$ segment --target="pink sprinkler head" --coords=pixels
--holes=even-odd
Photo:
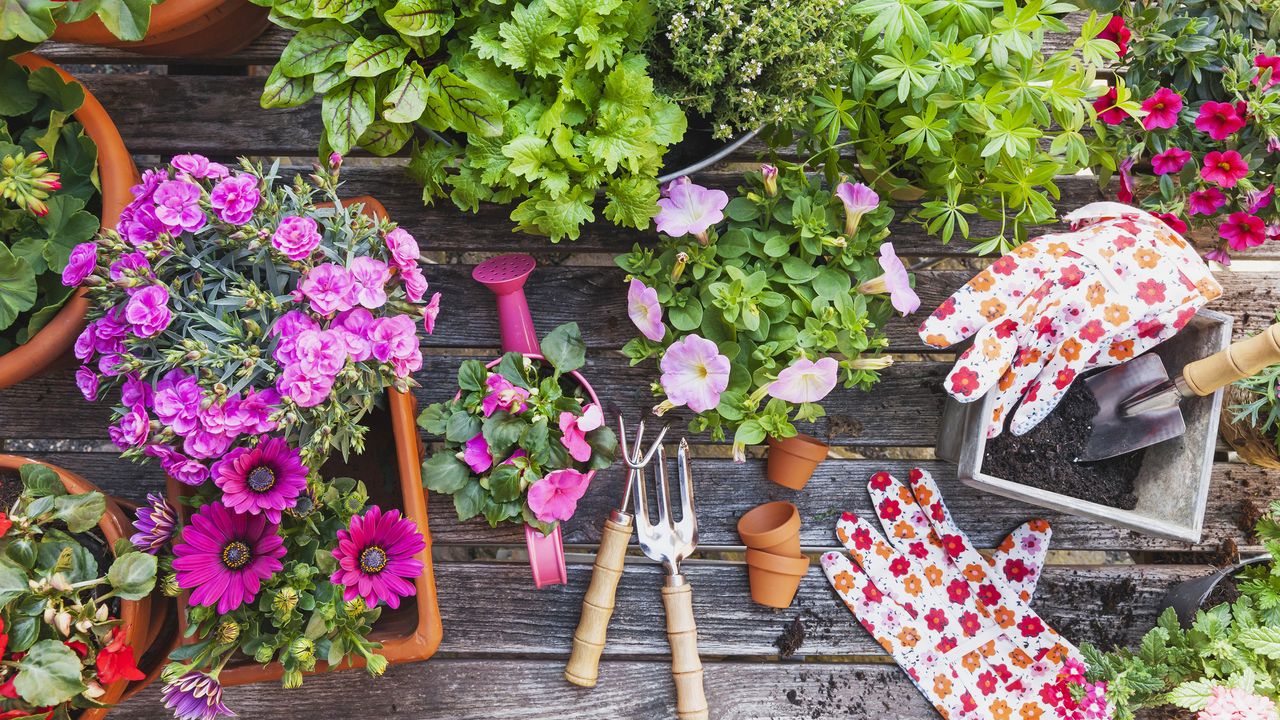
[[[476,266],[473,270],[472,276],[474,280],[484,285],[497,295],[505,295],[521,290],[526,280],[536,266],[534,258],[526,254],[508,254],[489,259]]]
[[[525,254],[510,254],[492,258],[475,267],[472,274],[473,279],[489,288],[496,295],[502,351],[540,354],[539,344],[523,288],[526,280],[536,266],[534,258]]]

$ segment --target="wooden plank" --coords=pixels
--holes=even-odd
[[[832,528],[840,512],[849,511],[874,517],[864,481],[873,473],[887,470],[902,478],[912,466],[932,471],[961,527],[982,547],[994,547],[1017,525],[1033,517],[1047,518],[1054,528],[1052,549],[1183,551],[1213,552],[1227,539],[1243,547],[1249,546],[1246,519],[1249,506],[1262,506],[1280,494],[1280,476],[1273,472],[1241,464],[1217,463],[1214,470],[1202,541],[1195,545],[1166,540],[980,493],[957,482],[952,465],[939,461],[878,459],[866,460],[826,460],[802,493],[791,492],[766,480],[764,460],[751,459],[740,465],[726,459],[696,459],[692,465],[697,485],[700,540],[704,547],[741,548],[735,522],[753,504],[782,499],[796,504],[803,520],[800,539],[813,551],[836,546]],[[155,465],[136,466],[108,452],[78,452],[63,450],[26,453],[84,475],[109,493],[138,500],[162,487],[162,475]],[[459,523],[449,499],[430,493],[428,503],[433,541],[439,546],[524,546],[523,532],[519,526],[505,525],[493,530],[481,518]],[[566,543],[592,553],[599,540],[603,519],[619,502],[624,476],[620,466],[598,473],[591,490],[580,502],[575,517],[561,525]],[[22,452],[11,447],[6,452]]]
[[[391,667],[381,679],[370,679],[364,671],[350,670],[309,678],[301,689],[282,691],[275,683],[226,689],[223,700],[244,720],[278,718],[284,713],[294,717],[320,717],[330,720],[366,720],[370,718],[419,718],[425,720],[590,720],[653,720],[676,717],[669,661],[608,661],[602,664],[600,685],[592,689],[577,688],[563,681],[563,662],[502,659],[466,660],[439,658],[427,662]],[[892,718],[896,720],[936,720],[938,716],[902,672],[892,665],[835,663],[707,663],[705,683],[713,720],[811,720],[815,718]],[[171,715],[163,706],[158,682],[111,712],[116,720],[153,720]],[[663,631],[656,625],[651,631],[657,636]]]

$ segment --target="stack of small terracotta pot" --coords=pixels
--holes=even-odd
[[[747,547],[746,554],[751,594],[754,601],[763,605],[776,608],[789,607],[810,564],[810,559],[802,554],[799,534],[801,523],[797,507],[789,502],[780,501],[763,504],[749,511],[740,518],[737,526],[740,537]]]

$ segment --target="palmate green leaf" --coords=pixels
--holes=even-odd
[[[581,186],[577,186],[557,198],[551,198],[536,194],[518,205],[511,215],[521,230],[532,234],[548,236],[554,243],[566,238],[574,241],[579,237],[582,224],[591,222],[595,219],[592,203],[594,194]]]
[[[37,295],[36,277],[31,265],[24,259],[17,257],[0,243],[0,329],[9,328],[21,313],[29,309],[34,305]]]
[[[80,109],[84,101],[85,95],[84,88],[77,82],[63,80],[54,69],[45,67],[33,70],[30,74],[28,84],[32,91],[47,98],[51,102],[54,109],[69,115]]]
[[[446,65],[438,65],[427,77],[429,90],[426,115],[428,119],[433,116],[443,119],[446,126],[458,131],[483,137],[500,137],[503,132],[503,103],[479,87],[457,76]]]
[[[327,140],[334,151],[344,155],[357,144],[360,137],[373,121],[375,96],[374,81],[369,78],[358,78],[345,82],[324,95],[321,111],[327,133]]]
[[[502,147],[502,154],[512,160],[506,169],[513,174],[531,181],[541,178],[544,174],[544,165],[556,161],[556,156],[545,139],[526,134],[516,137]]]
[[[46,236],[46,244],[43,250],[43,259],[46,265],[55,272],[61,272],[66,265],[71,251],[75,246],[92,239],[99,229],[99,220],[92,214],[84,210],[85,202],[77,197],[60,194],[48,198],[49,213],[37,221]]]
[[[409,48],[401,44],[397,36],[385,34],[371,39],[363,37],[356,38],[348,48],[345,65],[345,70],[348,75],[355,77],[376,77],[391,70],[402,66],[409,53]]]
[[[312,77],[305,76],[297,77],[289,77],[284,74],[281,64],[276,64],[269,75],[260,98],[260,106],[267,109],[276,108],[286,108],[299,106],[311,99],[314,95],[313,81]]]
[[[609,221],[621,227],[630,227],[640,230],[646,229],[652,217],[656,215],[658,208],[659,190],[656,183],[644,177],[627,176],[620,178],[611,178],[607,184],[605,193],[607,201],[603,214]]]
[[[544,3],[534,2],[527,5],[517,4],[511,9],[511,20],[500,24],[498,34],[502,41],[503,51],[500,58],[503,63],[514,69],[528,72],[537,77],[545,77],[559,71],[562,65],[560,54],[565,45],[565,38],[556,33],[557,25],[553,20],[550,12]]]
[[[56,26],[52,14],[52,5],[46,0],[0,0],[0,40],[11,40],[17,38],[34,43],[42,42],[52,34]]]
[[[283,51],[277,66],[286,77],[301,77],[317,73],[334,65],[345,62],[349,47],[359,36],[354,30],[338,22],[327,21],[306,27],[292,38]]]
[[[864,38],[869,40],[883,34],[885,47],[894,47],[905,33],[918,47],[927,47],[930,43],[930,36],[927,23],[914,6],[920,4],[917,0],[863,0],[852,8],[853,12],[871,17],[864,34]]]
[[[411,63],[398,71],[393,85],[383,100],[382,118],[395,123],[411,123],[417,121],[426,109],[429,87],[426,76],[421,66],[416,63]]]
[[[608,172],[613,173],[622,165],[634,173],[639,171],[645,155],[651,146],[649,142],[650,126],[643,116],[628,115],[622,116],[610,114],[600,117],[594,130],[586,135],[586,146],[591,155],[600,160]]]
[[[382,15],[387,25],[404,35],[421,37],[446,34],[453,26],[455,19],[453,4],[450,0],[399,0]]]

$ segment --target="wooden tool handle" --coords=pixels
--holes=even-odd
[[[1206,396],[1235,381],[1250,377],[1269,366],[1280,362],[1280,323],[1276,323],[1257,335],[1235,343],[1211,356],[1188,364],[1183,368],[1183,377],[1188,387],[1198,396]]]
[[[667,633],[672,653],[672,673],[676,691],[677,713],[678,720],[708,720],[709,712],[703,684],[703,670],[697,647],[697,631],[692,608],[692,587],[686,583],[677,586],[661,588],[666,613]]]
[[[599,660],[605,646],[607,629],[615,606],[616,589],[624,567],[625,555],[633,529],[630,517],[620,516],[626,522],[617,522],[613,519],[606,520],[590,583],[583,601],[579,623],[574,633],[572,653],[564,674],[566,681],[583,687],[594,687],[597,681]]]

